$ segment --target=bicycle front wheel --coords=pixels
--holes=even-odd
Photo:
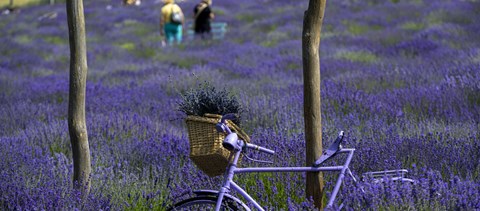
[[[199,197],[195,197],[184,200],[177,203],[168,209],[170,211],[188,211],[193,210],[204,211],[208,211],[215,210],[216,203],[217,201],[217,197],[207,196],[197,196]],[[220,210],[224,211],[239,210],[244,210],[239,207],[240,206],[235,205],[235,202],[231,202],[225,199],[221,206]]]

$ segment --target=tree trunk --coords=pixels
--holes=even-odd
[[[306,165],[310,166],[321,156],[322,150],[322,134],[321,115],[320,80],[320,61],[319,54],[320,36],[326,3],[326,0],[310,0],[307,10],[304,15],[302,38],[302,49],[304,92],[304,118],[305,130],[306,152]],[[306,190],[307,198],[312,197],[317,208],[323,209],[322,200],[324,184],[322,173],[307,173],[306,184]]]
[[[14,1],[15,0],[10,0],[9,4],[9,8],[12,9],[13,9]]]
[[[68,125],[73,154],[74,174],[73,179],[75,187],[81,189],[84,194],[89,192],[90,188],[90,179],[91,167],[90,154],[85,116],[85,107],[86,85],[88,66],[87,67],[86,49],[85,22],[84,16],[83,5],[82,0],[67,0],[66,5],[69,33],[70,55],[70,79],[69,94],[68,117]]]

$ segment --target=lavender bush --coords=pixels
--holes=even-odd
[[[225,39],[202,42],[187,40],[179,46],[162,48],[158,31],[159,5],[152,1],[143,1],[139,7],[123,7],[115,0],[84,1],[85,7],[89,72],[87,85],[86,114],[93,168],[91,194],[83,205],[72,186],[72,164],[67,122],[69,53],[65,4],[31,6],[9,15],[0,15],[0,156],[0,210],[136,210],[163,209],[177,199],[188,196],[192,189],[217,188],[221,178],[209,178],[194,166],[188,157],[188,138],[182,116],[177,107],[183,93],[195,87],[199,81],[209,81],[215,87],[223,87],[237,95],[242,109],[242,126],[256,144],[267,146],[278,152],[276,156],[253,154],[257,159],[270,159],[282,166],[305,164],[305,144],[303,138],[303,98],[301,44],[302,18],[308,3],[277,0],[216,1],[213,6],[216,13],[216,21],[229,23]],[[418,181],[416,185],[354,183],[347,179],[340,196],[347,210],[426,210],[480,210],[480,50],[479,33],[480,5],[479,1],[417,1],[340,0],[328,2],[322,32],[321,55],[323,143],[327,146],[339,130],[345,130],[347,137],[345,146],[357,148],[351,167],[357,176],[366,171],[405,168],[410,171],[410,177]],[[305,174],[253,174],[239,176],[239,182],[269,210],[303,210],[311,208],[310,200],[304,197]],[[192,17],[194,1],[187,0],[180,3],[187,17]],[[328,196],[335,175],[325,174]],[[241,165],[259,165],[246,161]],[[341,157],[328,162],[340,162]]]

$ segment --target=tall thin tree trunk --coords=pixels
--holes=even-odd
[[[322,150],[322,135],[321,112],[320,77],[320,59],[319,55],[320,35],[326,4],[326,0],[310,0],[308,8],[304,15],[302,38],[302,51],[303,69],[304,91],[304,119],[305,129],[306,151],[306,165],[309,166],[313,164],[315,160],[321,156]],[[306,193],[308,198],[312,197],[316,208],[323,209],[322,198],[324,185],[322,173],[307,173],[306,184]]]
[[[68,0],[66,5],[69,33],[70,55],[70,82],[69,95],[68,118],[68,125],[73,155],[74,173],[73,180],[76,187],[81,189],[84,193],[88,193],[90,188],[90,184],[91,164],[87,130],[86,126],[85,113],[86,81],[88,68],[86,54],[86,46],[85,23],[83,5],[82,0]]]
[[[15,0],[10,0],[9,4],[9,8],[12,9],[13,9],[14,1]]]

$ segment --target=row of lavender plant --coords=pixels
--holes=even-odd
[[[1,43],[0,78],[0,150],[2,157],[0,164],[0,207],[10,210],[21,209],[163,209],[195,188],[216,188],[222,178],[209,178],[196,168],[188,158],[188,137],[177,105],[181,93],[205,81],[230,90],[239,97],[244,109],[242,126],[257,144],[273,147],[277,156],[252,155],[260,159],[270,159],[280,165],[304,165],[302,70],[301,51],[302,16],[307,2],[294,4],[287,1],[267,1],[215,2],[217,21],[227,22],[229,26],[225,40],[202,42],[186,40],[181,46],[162,49],[158,35],[158,5],[153,2],[145,2],[139,7],[124,7],[114,1],[85,2],[89,71],[87,90],[87,123],[93,163],[92,190],[86,204],[82,204],[78,193],[71,188],[72,164],[66,121],[68,98],[68,36],[64,4],[23,8],[20,13],[0,16]],[[348,209],[456,209],[465,210],[479,209],[480,187],[480,136],[479,132],[480,106],[480,52],[477,38],[480,28],[477,22],[480,6],[474,1],[455,2],[445,1],[428,2],[414,1],[380,3],[372,0],[365,3],[354,1],[328,2],[321,45],[322,101],[322,116],[325,146],[340,129],[347,132],[346,146],[358,148],[351,168],[357,176],[366,171],[406,167],[419,183],[412,185],[355,183],[347,180],[340,196]],[[269,210],[284,209],[295,210],[312,208],[309,200],[304,198],[304,174],[254,174],[240,176],[239,181]],[[188,1],[180,3],[188,15],[195,2]],[[326,175],[327,191],[332,185],[332,175]],[[57,13],[54,18],[38,18],[49,12]],[[255,165],[244,161],[244,165]]]

